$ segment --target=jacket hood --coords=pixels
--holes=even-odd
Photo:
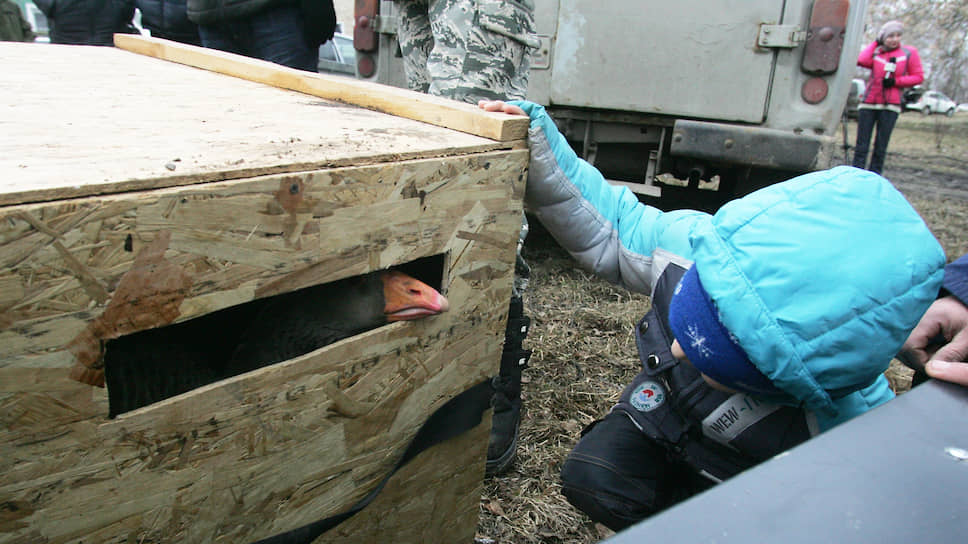
[[[718,308],[722,322],[753,362],[775,385],[816,414],[824,429],[893,397],[882,375],[914,326],[937,295],[943,278],[944,252],[917,212],[889,182],[877,174],[849,167],[840,167],[801,176],[766,188],[724,205],[716,214],[694,223],[689,242],[702,284]]]

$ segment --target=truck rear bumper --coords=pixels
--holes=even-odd
[[[670,152],[674,156],[684,156],[713,161],[789,170],[809,171],[815,168],[828,138],[765,128],[686,120],[676,120],[674,127]]]

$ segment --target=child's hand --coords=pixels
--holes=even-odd
[[[485,111],[494,112],[502,111],[508,114],[523,115],[527,115],[521,107],[509,104],[499,100],[480,100],[477,105]]]

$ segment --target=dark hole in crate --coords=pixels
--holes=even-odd
[[[306,288],[294,292],[249,302],[176,324],[123,336],[107,343],[104,361],[109,400],[109,418],[212,383],[299,356],[341,339],[373,329],[386,323],[382,316],[383,308],[382,280],[374,273]],[[437,255],[410,262],[395,268],[439,290],[443,279],[443,255]]]

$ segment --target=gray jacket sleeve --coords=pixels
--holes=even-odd
[[[688,233],[691,225],[697,218],[707,216],[701,212],[687,211],[664,213],[657,209],[640,203],[635,195],[626,188],[610,185],[592,165],[577,157],[542,108],[531,107],[532,124],[529,133],[530,162],[525,204],[562,246],[587,270],[611,282],[635,291],[650,294],[659,267],[655,267],[654,258],[657,250],[664,250],[665,254],[684,256],[688,265]]]

